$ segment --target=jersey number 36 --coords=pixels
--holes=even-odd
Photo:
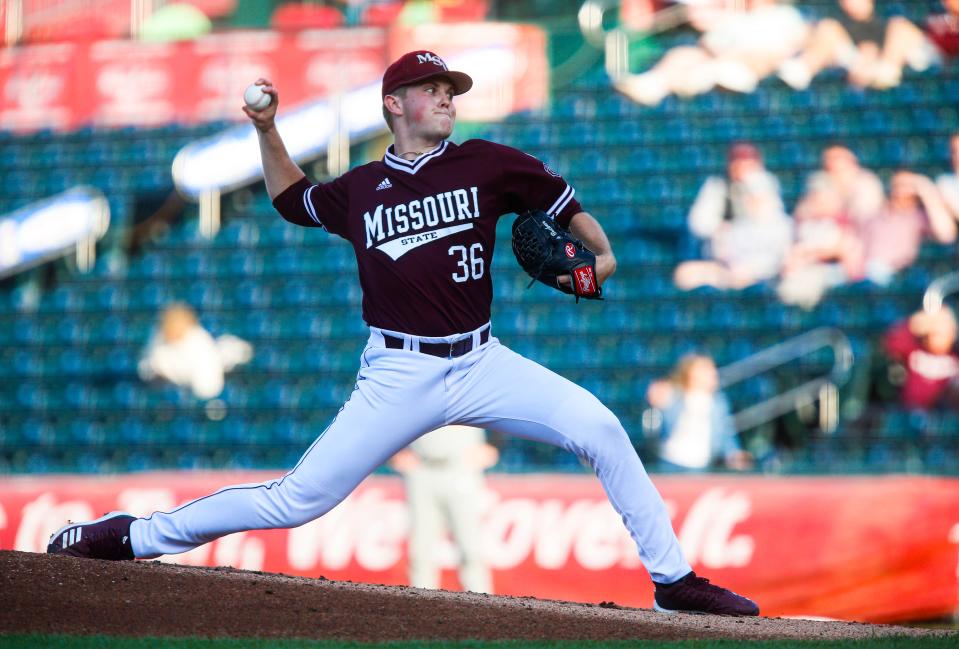
[[[448,255],[453,256],[458,256],[457,263],[458,269],[456,273],[452,274],[452,278],[459,283],[465,282],[470,279],[479,280],[483,275],[485,267],[485,263],[482,256],[483,250],[482,244],[478,243],[474,243],[468,249],[462,245],[451,246],[448,251]]]

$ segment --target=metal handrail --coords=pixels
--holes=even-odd
[[[838,419],[838,387],[846,383],[850,376],[854,358],[851,344],[847,336],[838,328],[822,327],[799,335],[751,355],[741,360],[719,368],[719,388],[723,389],[750,378],[827,347],[833,350],[834,364],[828,373],[814,378],[733,414],[734,427],[740,432],[760,425],[819,400],[822,404],[820,411],[820,427],[827,432],[834,432]],[[653,408],[646,411],[643,417],[644,427],[655,429],[660,425],[657,417],[648,417],[650,413],[659,412]]]
[[[928,313],[932,313],[940,309],[946,296],[959,290],[959,270],[937,278],[930,283],[923,295],[923,308]]]
[[[813,379],[738,412],[733,415],[736,430],[742,431],[762,424],[818,400],[827,401],[826,406],[830,409],[821,420],[822,427],[827,430],[833,430],[837,421],[835,391],[848,380],[853,365],[854,357],[851,344],[847,336],[840,329],[825,327],[812,330],[787,340],[719,369],[720,388],[725,388],[826,347],[833,348],[834,363],[829,373]]]

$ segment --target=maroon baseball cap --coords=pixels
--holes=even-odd
[[[449,79],[454,88],[454,94],[462,94],[468,91],[472,86],[473,82],[470,76],[462,72],[450,71],[444,61],[434,53],[424,50],[406,53],[389,66],[384,74],[382,86],[382,96],[384,97],[402,86],[409,85],[432,77],[441,76]]]

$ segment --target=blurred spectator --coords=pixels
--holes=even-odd
[[[849,81],[859,87],[888,88],[900,84],[903,66],[907,65],[921,72],[939,59],[935,48],[918,27],[900,15],[886,20],[875,13],[874,0],[838,0],[843,14],[837,19],[825,18],[817,22],[801,55],[783,63],[779,70],[779,76],[793,88],[804,89],[821,70],[828,67],[841,67],[847,70]]]
[[[756,147],[750,144],[740,143],[731,147],[728,157],[727,177],[712,176],[702,185],[689,215],[689,229],[698,238],[707,241],[711,259],[681,262],[675,271],[674,280],[679,289],[689,290],[702,286],[721,288],[742,288],[775,277],[780,271],[791,242],[792,222],[784,209],[778,181],[764,166],[761,155]]]
[[[861,167],[854,153],[843,145],[833,145],[824,150],[822,156],[822,170],[813,173],[808,180],[806,189],[795,210],[795,240],[782,269],[782,279],[777,290],[783,302],[810,308],[817,303],[826,289],[859,277],[864,245],[860,235],[865,224],[880,213],[884,199],[882,183],[875,174]]]
[[[483,509],[484,479],[483,472],[498,462],[498,450],[486,442],[484,430],[468,426],[450,425],[423,435],[393,457],[390,463],[404,478],[411,519],[409,550],[410,584],[415,587],[435,589],[440,587],[440,551],[446,528],[450,531],[460,554],[459,576],[462,589],[473,592],[492,593],[491,571],[483,559],[480,524]]]
[[[900,392],[901,403],[910,408],[927,409],[942,405],[959,374],[959,357],[955,350],[957,323],[954,312],[946,306],[934,312],[920,311],[893,326],[885,335],[884,344],[887,355],[894,361],[903,364],[904,377]]]
[[[878,216],[863,226],[864,258],[859,275],[878,284],[887,284],[895,273],[911,265],[917,257],[924,239],[930,237],[941,244],[955,241],[957,233],[956,222],[949,213],[934,183],[925,176],[907,171],[899,171],[892,176],[889,197]]]
[[[849,220],[858,227],[863,225],[879,213],[885,198],[882,182],[876,174],[862,167],[855,153],[845,146],[839,144],[826,147],[821,156],[822,169],[812,174],[805,194],[796,208],[797,216],[811,206],[804,205],[805,201],[813,193],[809,190],[816,185],[833,194],[838,202],[836,215]]]
[[[702,34],[697,45],[672,47],[652,69],[642,74],[625,76],[615,82],[617,89],[636,101],[646,105],[655,105],[672,92],[686,97],[706,92],[717,86],[739,92],[752,92],[760,79],[774,72],[786,59],[795,55],[806,39],[808,28],[801,15],[794,7],[771,0],[745,0],[745,10],[692,5],[690,9],[691,22]]]
[[[937,179],[937,185],[944,203],[954,219],[959,220],[959,132],[952,135],[949,142],[950,158],[952,168],[950,173],[940,175]]]
[[[928,17],[926,23],[926,34],[928,38],[938,49],[942,55],[950,57],[959,57],[959,0],[942,0],[942,5],[946,12],[942,14],[935,14]]]
[[[201,326],[193,309],[184,304],[174,303],[165,308],[161,314],[158,328],[152,336],[138,365],[138,372],[142,380],[163,379],[182,387],[189,387],[195,396],[201,399],[213,399],[223,391],[225,373],[231,371],[236,365],[248,362],[252,357],[252,345],[232,335],[224,335],[215,339]]]
[[[659,455],[663,468],[685,471],[705,470],[718,463],[730,469],[743,470],[752,468],[753,457],[740,446],[727,399],[719,389],[719,376],[714,362],[708,355],[688,354],[681,359],[669,379],[654,381],[647,390],[647,402],[662,414]]]

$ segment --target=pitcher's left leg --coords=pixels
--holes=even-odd
[[[457,398],[451,399],[451,421],[484,427],[517,436],[549,443],[563,448],[587,460],[596,472],[614,509],[619,513],[636,544],[641,558],[654,581],[668,583],[676,581],[691,571],[674,532],[664,503],[616,416],[588,391],[494,341],[454,384]]]

